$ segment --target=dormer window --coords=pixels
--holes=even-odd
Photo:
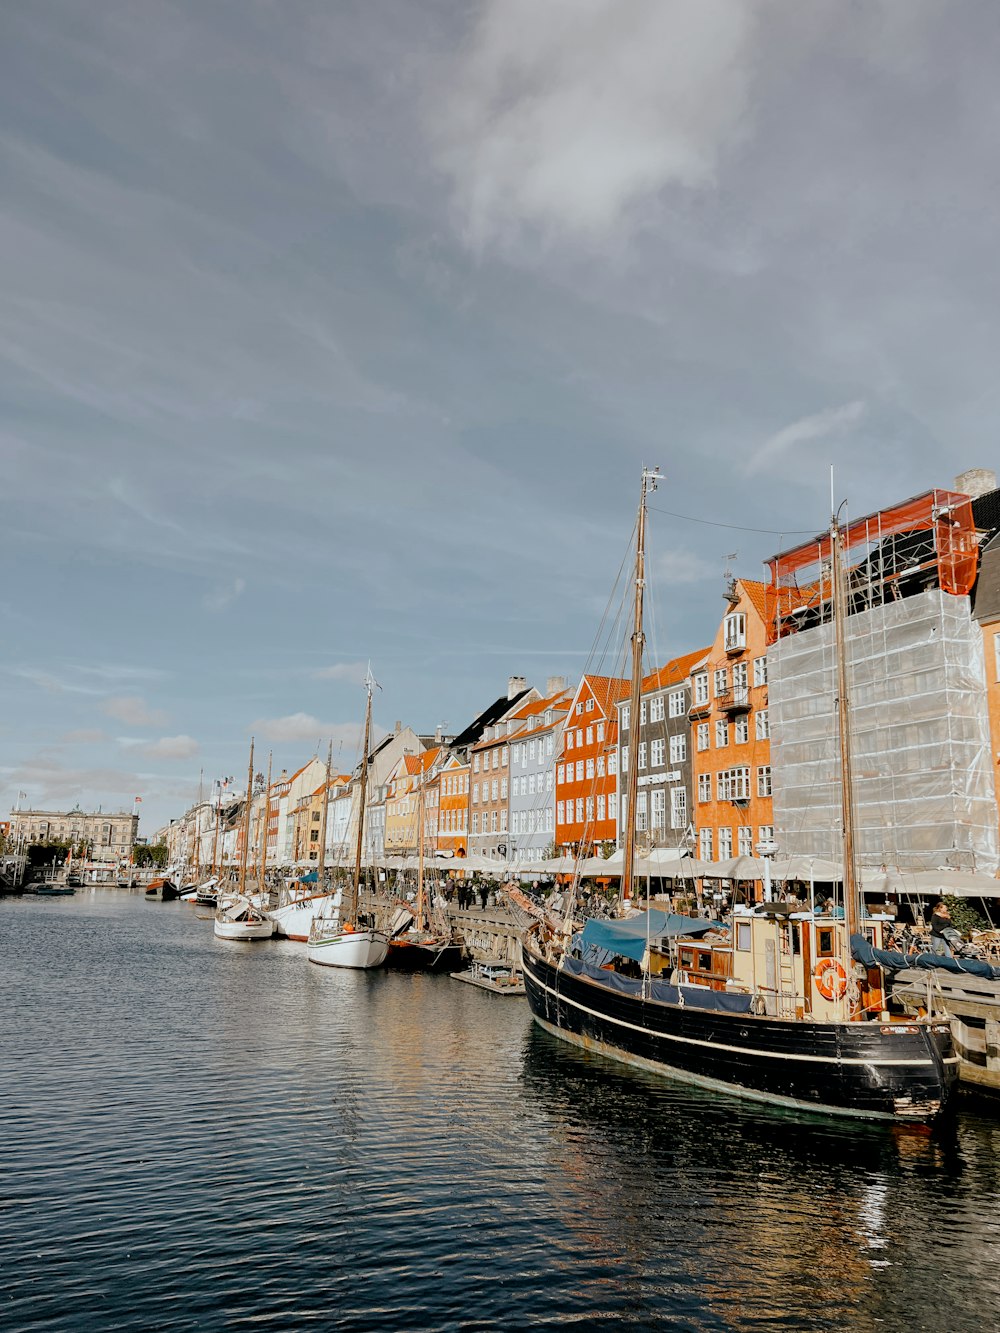
[[[746,648],[746,613],[734,613],[724,617],[724,651],[729,652],[737,651]]]

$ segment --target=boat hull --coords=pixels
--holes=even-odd
[[[525,991],[533,1017],[548,1032],[580,1047],[664,1075],[746,1098],[829,1114],[926,1123],[938,1117],[950,1106],[959,1071],[947,1024],[820,1023],[700,1009],[691,1004],[674,1004],[612,989],[595,980],[560,969],[536,952],[529,938],[522,947]]]
[[[319,896],[288,903],[270,910],[268,914],[275,924],[275,933],[296,941],[303,942],[308,940],[313,920],[328,910],[334,900],[332,894]]]
[[[361,929],[345,933],[335,929],[307,940],[307,956],[309,961],[320,965],[354,969],[369,969],[379,967],[385,960],[388,950],[388,939],[384,934],[373,929]]]
[[[233,941],[251,941],[271,938],[274,932],[274,923],[269,919],[245,921],[233,921],[221,920],[217,918],[214,924],[214,933],[216,938]]]
[[[450,972],[462,965],[463,950],[461,945],[451,941],[411,940],[403,936],[390,941],[385,961],[386,968],[403,971],[433,971]]]

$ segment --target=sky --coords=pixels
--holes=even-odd
[[[865,0],[92,0],[8,0],[0,24],[0,807],[127,809],[140,794],[144,836],[186,807],[218,775],[244,781],[251,734],[260,767],[295,768],[333,739],[336,768],[354,765],[369,660],[376,678],[375,726],[458,732],[518,674],[541,687],[550,675],[617,669],[606,618],[632,535],[643,464],[664,472],[649,511],[650,654],[657,662],[709,643],[721,613],[725,571],[761,578],[763,559],[828,524],[831,486],[857,516],[996,462],[1000,328],[996,227],[1000,197],[1000,12],[993,0]]]

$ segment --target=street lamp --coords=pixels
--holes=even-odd
[[[758,855],[764,862],[764,902],[772,902],[771,881],[771,860],[779,850],[777,842],[772,839],[765,839],[758,842],[755,849]]]

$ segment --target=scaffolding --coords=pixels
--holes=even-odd
[[[845,549],[849,591],[847,633],[858,847],[862,864],[923,871],[943,867],[995,873],[998,866],[998,818],[987,708],[982,633],[971,617],[968,594],[975,582],[978,546],[969,497],[954,492],[934,491],[848,525]],[[840,790],[833,635],[830,620],[829,539],[826,535],[770,561],[768,670],[775,827],[783,852],[839,859],[841,838]]]

